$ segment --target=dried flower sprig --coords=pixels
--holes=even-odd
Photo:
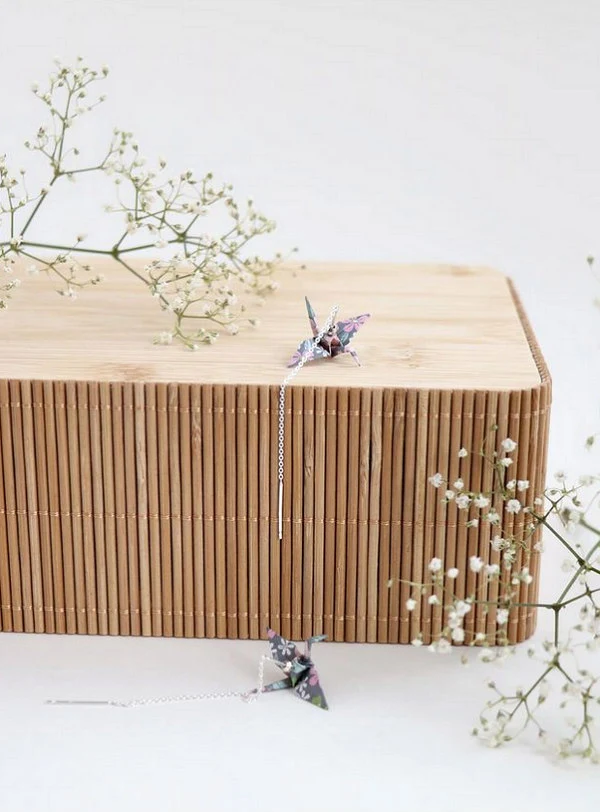
[[[493,470],[493,489],[484,493],[469,491],[461,478],[449,484],[441,472],[429,477],[430,486],[444,490],[443,502],[453,501],[465,518],[466,527],[476,527],[481,522],[490,526],[490,559],[472,555],[469,561],[469,575],[475,585],[467,595],[458,593],[456,586],[460,573],[456,567],[447,568],[439,557],[429,562],[430,578],[425,582],[399,581],[412,589],[405,608],[412,613],[423,600],[442,611],[442,631],[428,639],[421,632],[412,643],[422,647],[425,638],[431,652],[449,653],[455,644],[481,647],[478,658],[485,663],[499,662],[520,650],[510,642],[509,623],[515,612],[523,607],[552,613],[552,636],[526,648],[528,657],[540,665],[529,686],[505,693],[493,680],[487,684],[494,694],[481,713],[473,733],[494,747],[508,743],[528,729],[534,729],[541,740],[554,739],[560,757],[577,755],[598,763],[600,759],[597,728],[593,711],[600,703],[600,529],[590,520],[590,512],[600,497],[600,476],[587,476],[569,485],[563,472],[556,474],[557,485],[546,490],[543,497],[528,498],[529,482],[507,478],[517,443],[506,437],[491,454],[484,448],[479,453]],[[566,581],[554,602],[529,602],[521,598],[523,588],[534,580],[529,567],[532,555],[543,550],[538,531],[542,530],[564,549],[566,557],[562,567]],[[565,730],[548,733],[543,717],[552,690],[564,717]],[[465,628],[465,619],[475,610],[492,619],[496,631],[489,633]],[[516,532],[510,521],[518,515],[525,519],[525,525]],[[459,450],[459,458],[468,455],[465,449]],[[471,661],[463,652],[462,659],[465,664]],[[572,537],[583,533],[583,542]],[[493,582],[495,589],[492,594],[488,588]]]
[[[243,294],[260,298],[279,287],[272,275],[284,258],[279,254],[266,261],[248,250],[253,239],[272,232],[276,224],[257,211],[251,199],[243,206],[234,199],[231,186],[217,184],[210,173],[198,179],[190,169],[171,177],[166,174],[166,160],[160,159],[154,167],[142,156],[132,133],[116,128],[104,156],[96,163],[80,166],[80,149],[72,143],[71,133],[76,121],[99,106],[107,97],[96,92],[97,85],[108,77],[108,68],[92,69],[80,57],[72,67],[58,61],[45,89],[33,85],[33,92],[45,107],[49,119],[24,146],[41,156],[49,166],[48,182],[36,192],[28,191],[25,168],[16,173],[9,168],[5,156],[0,156],[0,271],[10,279],[0,281],[0,309],[5,308],[20,280],[14,274],[19,259],[27,261],[31,275],[42,271],[60,280],[59,293],[72,300],[82,288],[102,282],[88,261],[94,255],[110,257],[135,276],[159,302],[161,308],[173,314],[173,328],[156,336],[156,343],[169,343],[175,339],[194,349],[201,343],[212,344],[222,329],[235,335],[244,322],[256,327],[258,320],[247,316]],[[113,179],[118,201],[104,208],[107,212],[119,215],[123,223],[110,247],[87,247],[83,233],[59,243],[42,243],[31,235],[39,212],[61,181],[74,182],[87,173],[101,173]],[[130,263],[133,257],[150,249],[163,258],[149,262],[141,271]],[[221,228],[215,237],[204,225],[209,218]]]

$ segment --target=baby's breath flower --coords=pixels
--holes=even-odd
[[[490,503],[489,497],[482,495],[484,494],[480,494],[474,498],[473,503],[476,508],[483,509],[488,507]]]
[[[464,488],[464,482],[462,478],[458,478],[453,484],[453,487],[458,491],[462,491]]]
[[[432,643],[428,647],[429,651],[433,653],[446,654],[450,653],[452,647],[450,641],[443,637],[438,640]]]
[[[433,487],[438,488],[444,483],[444,479],[441,473],[439,472],[429,477],[428,481]]]
[[[495,509],[491,509],[484,517],[490,524],[495,525],[499,524],[500,520],[500,517],[498,513]]]
[[[81,165],[79,147],[73,144],[71,131],[77,120],[103,102],[106,96],[95,93],[95,86],[109,74],[107,66],[94,70],[78,57],[71,65],[57,61],[47,87],[42,91],[34,84],[33,91],[44,104],[49,120],[38,127],[35,136],[26,142],[26,148],[49,160],[52,180],[33,196],[24,188],[25,168],[11,174],[4,156],[0,156],[0,188],[7,190],[11,211],[11,232],[0,243],[0,266],[12,271],[6,257],[22,253],[38,261],[37,251],[53,246],[30,242],[29,227],[41,203],[61,182],[87,178],[97,171],[108,175],[119,189],[116,204],[105,206],[105,211],[118,213],[122,224],[107,248],[87,249],[89,253],[109,254],[146,283],[149,293],[159,300],[160,309],[171,311],[175,325],[171,335],[190,349],[215,342],[218,332],[198,326],[200,317],[233,334],[239,329],[238,319],[248,306],[238,298],[240,290],[261,295],[279,286],[271,277],[284,258],[279,254],[267,261],[247,251],[251,240],[274,229],[276,224],[256,210],[251,200],[245,206],[234,199],[231,184],[218,184],[210,173],[198,179],[190,169],[165,178],[166,160],[161,158],[156,169],[149,163],[131,132],[115,127],[103,159],[89,166]],[[98,284],[99,276],[88,266],[75,260],[87,236],[79,232],[70,250],[64,249],[56,256],[38,260],[48,275],[60,278],[60,295],[72,299],[80,289]],[[128,260],[151,244],[160,250],[175,245],[178,251],[162,264],[152,263],[143,275],[121,257],[126,253]],[[215,213],[215,223],[222,232],[208,235],[194,226],[210,211]],[[0,307],[6,307],[8,292],[17,284],[0,285]],[[7,213],[6,204],[0,203],[0,217]],[[258,322],[246,317],[242,320],[256,326]],[[21,223],[26,223],[23,235],[17,229]],[[222,214],[228,219],[221,227]],[[162,344],[164,336],[154,340]]]
[[[455,567],[451,567],[453,568],[448,569],[446,574],[448,578],[453,580],[457,578],[459,574],[459,570]]]
[[[462,493],[456,496],[455,502],[457,506],[461,510],[466,509],[470,506],[471,499],[468,494]]]
[[[416,600],[410,598],[406,600],[406,607],[407,611],[411,612],[415,609],[416,605]]]
[[[483,569],[484,565],[483,561],[480,557],[476,556],[471,556],[469,560],[469,567],[471,571],[475,573],[479,573]]]
[[[429,562],[428,568],[432,573],[436,573],[440,571],[443,567],[443,563],[440,558],[434,557]]]
[[[513,462],[512,458],[508,457],[502,457],[499,462],[502,466],[506,468],[510,467],[513,463]]]
[[[458,455],[459,458],[464,458],[468,456],[468,452],[466,448],[465,449],[464,447],[459,450]]]
[[[521,510],[522,507],[520,501],[517,499],[511,499],[506,502],[505,507],[506,512],[510,514],[518,514]]]
[[[529,487],[530,485],[529,480],[518,480],[517,483],[517,491],[522,492],[526,491]]]
[[[509,610],[505,608],[501,608],[497,610],[496,616],[496,620],[498,625],[504,625],[507,623],[509,615]]]
[[[523,567],[520,574],[520,579],[523,583],[527,584],[531,584],[534,580],[532,575],[530,573],[528,567]]]
[[[510,453],[514,451],[517,447],[517,443],[510,438],[506,438],[501,442],[501,446],[504,451]]]
[[[448,501],[452,501],[453,500],[455,496],[455,492],[449,489],[445,491],[445,497]]]
[[[468,601],[458,600],[455,606],[455,610],[459,617],[463,617],[467,615],[471,610],[472,606]]]

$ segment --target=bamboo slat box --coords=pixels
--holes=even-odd
[[[423,628],[425,642],[441,625],[441,610],[424,602],[409,614],[404,607],[410,588],[387,582],[393,578],[421,580],[433,555],[462,570],[456,591],[466,593],[474,586],[467,559],[476,554],[495,561],[489,524],[467,530],[453,503],[446,506],[426,479],[439,469],[453,481],[460,475],[473,491],[491,487],[491,475],[478,454],[458,459],[459,448],[478,449],[492,426],[519,442],[511,475],[530,480],[533,494],[544,484],[550,393],[548,372],[510,280],[495,271],[466,267],[322,264],[282,279],[282,288],[261,311],[262,325],[194,352],[151,344],[154,335],[171,324],[133,277],[107,266],[105,283],[71,303],[58,299],[49,280],[27,282],[0,318],[0,628],[5,631],[238,638],[260,638],[268,624],[294,640],[323,632],[336,641],[408,642]],[[349,355],[306,365],[287,392],[284,536],[280,542],[277,530],[277,401],[288,358],[310,332],[303,300],[307,293],[322,324],[334,303],[340,304],[340,319],[370,311],[371,317],[353,340],[363,365],[356,367]],[[509,636],[521,641],[534,631],[535,615],[524,607],[513,619]],[[467,617],[466,632],[493,630],[494,615],[474,611]],[[539,562],[535,553],[530,565],[534,581],[522,587],[522,600],[532,601],[538,590]],[[515,517],[514,531],[523,532],[523,516]]]

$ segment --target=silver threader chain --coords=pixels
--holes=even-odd
[[[258,683],[256,688],[244,692],[234,691],[203,693],[192,695],[177,695],[143,699],[139,698],[124,701],[112,700],[48,700],[45,704],[54,705],[68,705],[109,706],[125,708],[144,706],[170,704],[174,703],[237,698],[247,702],[256,701],[264,691],[264,671],[265,661],[274,662],[270,657],[263,655],[259,661],[258,672]]]
[[[125,708],[176,703],[237,698],[247,702],[254,701],[259,698],[264,691],[264,667],[266,661],[274,661],[264,654],[259,661],[258,672],[258,684],[256,688],[244,692],[230,691],[157,697],[144,699],[138,698],[124,701],[112,700],[47,700],[46,705],[66,705],[109,706]],[[278,452],[279,503],[278,508],[278,531],[280,541],[283,536],[283,496],[284,462],[285,406],[285,398],[286,388],[304,366],[312,357],[315,349],[332,326],[340,306],[335,305],[332,309],[324,326],[314,338],[311,345],[302,355],[299,361],[282,382],[279,397]]]
[[[278,506],[278,538],[282,541],[283,533],[283,493],[284,471],[284,444],[285,422],[285,397],[286,389],[289,384],[303,367],[312,357],[315,349],[332,326],[340,306],[334,305],[324,326],[315,337],[310,347],[304,352],[299,361],[283,381],[280,387],[279,402],[278,443],[278,475],[279,483]]]

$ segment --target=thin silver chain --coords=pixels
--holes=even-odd
[[[264,690],[264,666],[266,661],[274,661],[264,654],[259,661],[258,672],[258,683],[256,688],[245,692],[233,691],[218,692],[189,695],[185,694],[144,699],[138,698],[124,701],[114,700],[48,700],[45,704],[56,705],[98,705],[128,708],[141,706],[158,705],[186,702],[238,698],[247,702],[256,701],[262,694]]]
[[[312,357],[315,349],[332,326],[340,306],[334,305],[324,326],[314,338],[311,345],[301,357],[298,363],[285,378],[280,386],[279,401],[278,446],[278,472],[279,486],[278,509],[278,534],[280,541],[283,536],[283,492],[284,470],[284,444],[285,422],[285,398],[286,388],[304,366]]]

